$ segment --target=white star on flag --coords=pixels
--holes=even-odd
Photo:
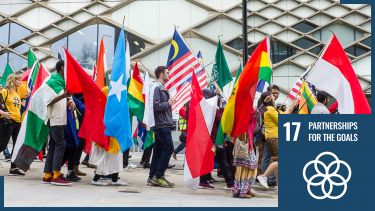
[[[127,86],[122,83],[123,77],[124,74],[121,74],[121,75],[117,81],[110,81],[111,89],[110,89],[108,97],[112,95],[116,95],[117,98],[120,103],[121,101],[121,93],[126,90],[127,90]]]

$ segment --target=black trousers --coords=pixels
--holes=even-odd
[[[82,154],[85,143],[85,140],[81,138],[79,138],[79,145],[77,149],[76,149],[74,161],[74,166],[78,166],[80,163],[80,161]]]
[[[69,170],[73,170],[75,165],[75,159],[77,154],[78,148],[71,147],[67,147],[65,150],[63,159],[62,163],[62,167],[67,161],[68,169]]]
[[[123,167],[127,167],[129,163],[129,155],[130,149],[126,150],[123,154]]]
[[[153,177],[154,176],[157,178],[163,177],[168,166],[170,158],[172,154],[174,149],[172,137],[171,132],[172,130],[169,128],[160,128],[154,130],[155,132],[155,141],[153,149],[153,153],[150,170],[149,177]]]
[[[233,174],[231,166],[228,161],[227,154],[227,150],[224,148],[216,148],[216,155],[215,159],[218,164],[219,164],[219,168],[220,168],[223,175],[226,183],[228,187],[234,186],[233,185],[234,181],[233,176],[235,174]]]
[[[0,152],[4,152],[3,151],[7,146],[9,143],[10,138],[12,138],[13,142],[13,147],[11,153],[12,155],[13,153],[14,147],[16,143],[17,137],[20,130],[21,124],[21,123],[16,122],[12,121],[12,122],[6,124],[3,118],[1,118],[0,121]],[[16,168],[16,167],[12,162],[11,164],[11,168]]]
[[[152,149],[153,151],[153,145],[144,150],[141,160],[141,162],[143,162],[145,164],[149,164],[151,159]]]
[[[50,126],[50,138],[48,147],[48,151],[45,163],[44,173],[51,173],[54,171],[60,171],[65,152],[66,144],[64,133],[64,126]]]

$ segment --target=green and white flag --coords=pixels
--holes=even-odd
[[[3,88],[6,84],[6,81],[9,75],[13,73],[13,70],[9,63],[7,63],[7,64],[1,78],[1,84]]]
[[[232,81],[232,77],[226,60],[222,46],[220,39],[219,41],[216,52],[215,60],[215,64],[213,65],[212,74],[212,78],[217,84],[220,88],[222,91],[223,89],[223,87],[228,84]]]
[[[64,93],[65,83],[62,77],[57,73],[55,73],[45,79],[43,83],[35,92],[32,96],[30,101],[28,110],[26,114],[22,123],[21,127],[14,150],[12,157],[12,162],[19,168],[24,171],[28,170],[32,162],[36,157],[41,150],[43,146],[46,142],[49,131],[47,124],[48,119],[47,110],[48,104],[54,99],[58,96]]]

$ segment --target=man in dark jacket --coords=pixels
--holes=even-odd
[[[173,127],[172,112],[172,106],[176,100],[170,97],[168,91],[164,88],[164,84],[169,80],[169,70],[164,66],[158,66],[155,71],[155,76],[157,80],[158,85],[155,87],[153,99],[153,104],[155,124],[151,129],[155,132],[155,141],[149,176],[147,183],[151,185],[163,187],[173,187],[174,184],[165,179],[165,172],[168,166],[169,161],[174,149],[171,132]]]

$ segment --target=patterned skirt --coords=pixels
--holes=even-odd
[[[242,198],[251,191],[251,188],[256,179],[258,164],[258,158],[254,151],[251,151],[247,159],[243,159],[234,157],[233,161],[233,165],[236,166],[236,170],[233,188],[232,189],[233,197],[240,198]]]

